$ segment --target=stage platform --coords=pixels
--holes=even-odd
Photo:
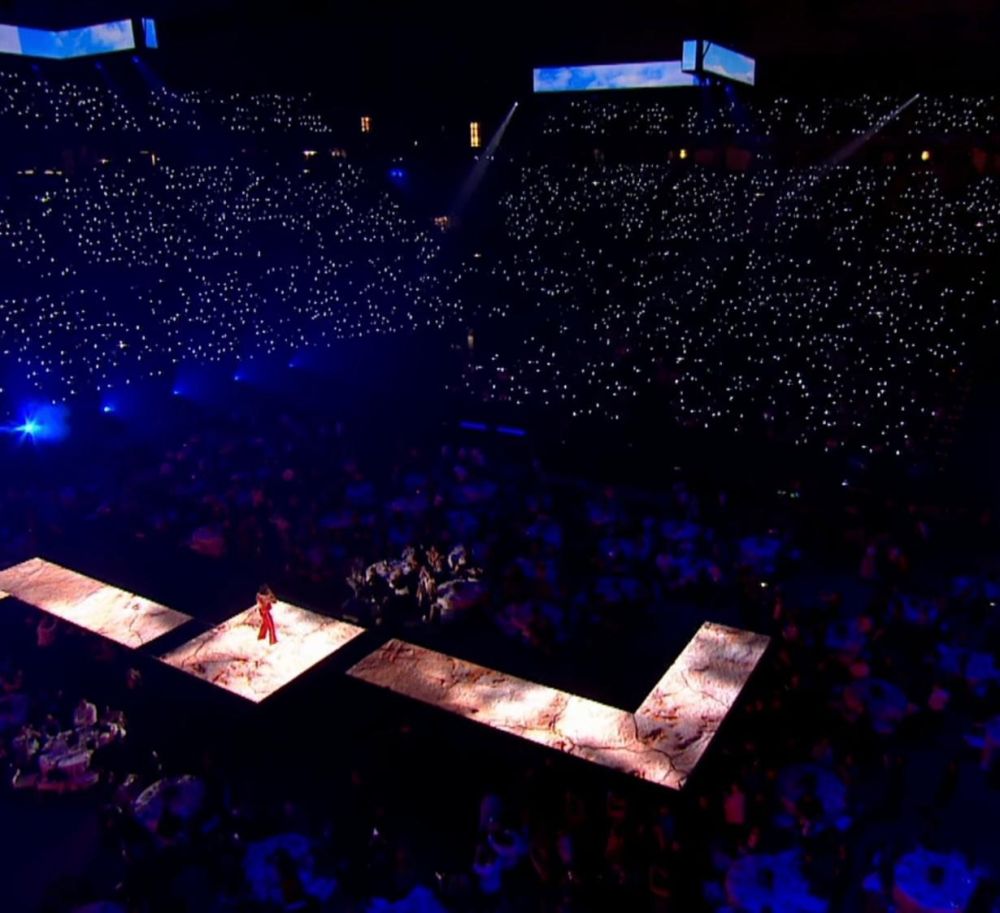
[[[27,604],[129,648],[140,648],[189,621],[191,617],[145,598],[39,558],[34,558],[0,572],[0,590]]]
[[[487,726],[672,789],[680,789],[698,764],[767,648],[769,637],[705,622],[635,713],[623,710],[394,639],[353,666],[348,673],[358,679],[435,706]]]
[[[364,628],[314,613],[302,608],[279,601],[272,610],[279,641],[273,645],[257,637],[261,617],[253,606],[159,658],[167,664],[248,700],[259,703],[364,632]]]
[[[350,676],[492,728],[671,789],[681,789],[703,757],[767,649],[769,637],[705,621],[635,711],[622,709],[397,639],[385,641],[347,671]],[[149,651],[158,661],[251,702],[260,703],[366,632],[365,628],[279,601],[273,609],[278,641],[273,645],[258,637],[260,618],[256,605],[164,652]],[[0,600],[7,595],[132,649],[141,649],[193,619],[188,615],[38,557],[0,572]]]

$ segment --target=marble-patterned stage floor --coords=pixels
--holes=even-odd
[[[625,711],[395,639],[390,641],[349,669],[349,675],[505,732],[669,788],[680,789],[698,764],[767,648],[769,637],[710,623],[704,623],[636,712]]]
[[[130,648],[142,647],[190,620],[189,616],[137,595],[39,558],[34,558],[0,572],[0,591],[64,620]]]
[[[160,657],[163,662],[254,702],[260,702],[354,639],[366,629],[278,601],[272,611],[279,641],[273,645],[258,639],[260,615],[254,606]]]
[[[768,647],[769,637],[705,622],[634,713],[395,639],[383,644],[349,669],[350,676],[502,731],[669,788],[681,789],[703,756]],[[359,636],[366,629],[278,601],[273,610],[278,640],[273,646],[258,638],[259,614],[254,606],[158,657],[160,661],[257,704]],[[0,572],[0,600],[10,596],[132,649],[140,649],[192,619],[185,614],[45,560],[37,557]]]

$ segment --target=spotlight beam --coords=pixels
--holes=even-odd
[[[508,126],[520,102],[515,101],[480,156],[472,170],[463,183],[450,213],[450,218],[453,223],[459,219],[481,183],[490,164],[493,159]]]
[[[919,92],[894,110],[886,115],[868,130],[854,139],[832,155],[825,164],[825,167],[832,167],[840,164],[852,156],[872,139],[893,120],[920,98]]]

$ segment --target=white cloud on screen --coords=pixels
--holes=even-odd
[[[19,29],[14,26],[0,24],[0,53],[15,54],[22,54]]]

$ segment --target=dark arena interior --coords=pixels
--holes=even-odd
[[[0,2],[0,913],[265,913],[998,913],[1000,909],[1000,283],[1000,105],[995,69],[1000,13],[995,2],[630,3],[607,10],[563,3],[438,10],[420,3]]]

